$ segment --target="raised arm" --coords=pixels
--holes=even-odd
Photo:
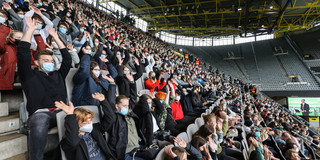
[[[24,81],[29,78],[33,75],[33,72],[31,68],[31,55],[30,53],[31,39],[35,30],[37,29],[39,25],[30,17],[25,17],[26,26],[29,28],[25,31],[25,32],[21,40],[21,44],[20,42],[17,49],[18,69],[18,72],[22,81]]]

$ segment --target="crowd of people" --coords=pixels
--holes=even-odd
[[[111,159],[124,160],[137,159],[153,159],[163,147],[168,159],[195,159],[199,160],[224,159],[245,159],[242,152],[245,147],[241,141],[247,141],[249,145],[248,151],[249,159],[281,159],[282,152],[285,158],[292,160],[311,158],[310,149],[300,141],[308,139],[318,146],[320,141],[318,136],[308,132],[308,127],[300,124],[274,102],[258,95],[257,88],[236,79],[232,79],[216,69],[175,53],[168,44],[142,31],[120,21],[116,18],[81,1],[76,0],[38,1],[29,0],[19,1],[7,0],[1,4],[0,17],[0,90],[11,90],[14,82],[21,82],[27,101],[30,160],[43,159],[48,130],[56,126],[56,113],[65,112],[65,136],[59,144],[69,160],[92,159],[96,160]],[[199,117],[203,117],[204,124],[193,135],[189,143],[176,136],[185,131]],[[78,68],[72,79],[73,85],[72,98],[68,100],[65,80],[71,68]],[[85,105],[100,106],[104,114],[100,117],[100,122],[93,124],[92,120],[95,115],[90,110],[80,107]],[[144,84],[147,94],[140,94],[136,84],[147,74]],[[220,103],[208,114],[203,113],[216,102]],[[166,145],[174,142],[178,145],[171,148]],[[106,132],[109,135],[107,141],[104,136]],[[276,145],[271,143],[274,138]],[[242,131],[246,136],[242,136]]]

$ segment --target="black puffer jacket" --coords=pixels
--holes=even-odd
[[[146,143],[142,144],[148,146],[152,144],[152,141],[154,137],[153,134],[153,125],[152,116],[154,116],[156,120],[158,127],[160,126],[159,121],[159,116],[163,111],[163,107],[161,103],[158,98],[153,99],[154,106],[154,110],[152,111],[150,111],[147,101],[147,99],[145,96],[141,96],[139,101],[135,107],[133,111],[138,115],[139,119],[139,127],[146,138]]]

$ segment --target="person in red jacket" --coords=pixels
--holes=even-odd
[[[8,35],[8,37],[6,41],[0,43],[4,43],[4,48],[0,47],[0,90],[12,90],[13,86],[17,61],[16,53],[17,51],[17,46],[21,39],[23,35],[23,33],[19,31],[11,31]]]
[[[150,90],[151,93],[153,93],[157,87],[158,91],[159,90],[163,89],[166,84],[166,80],[164,80],[161,84],[160,81],[161,76],[160,75],[158,79],[157,80],[155,72],[151,71],[150,73],[149,71],[149,77],[145,82],[145,88],[149,90]]]

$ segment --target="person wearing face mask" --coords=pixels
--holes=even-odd
[[[72,102],[69,102],[69,106],[62,102],[55,102],[55,106],[63,111],[67,114],[65,118],[65,135],[60,143],[62,148],[63,149],[68,160],[76,160],[99,159],[113,159],[115,160],[107,143],[104,138],[104,133],[110,128],[112,124],[115,120],[115,114],[109,114],[110,112],[114,112],[109,102],[102,93],[96,93],[91,96],[95,99],[101,102],[103,112],[104,112],[103,118],[101,119],[100,123],[95,123],[93,124],[92,120],[95,115],[89,110],[81,107],[74,109]]]
[[[14,81],[15,73],[17,62],[17,58],[16,54],[17,50],[17,47],[22,37],[23,33],[19,31],[11,31],[8,35],[8,37],[6,41],[0,42],[0,43],[4,43],[0,45],[0,90],[12,90]]]
[[[130,87],[136,87],[136,85],[133,85],[135,81],[137,81],[142,75],[143,74],[141,66],[139,60],[136,58],[134,58],[135,66],[137,72],[133,76],[129,68],[130,67],[121,65],[117,66],[118,75],[115,80],[116,80],[116,84],[118,85],[119,95],[125,95],[128,97],[129,97],[130,91],[132,88]]]
[[[57,18],[53,20],[54,26],[57,27],[59,32],[58,31],[59,36],[64,43],[68,45],[73,43],[73,42],[81,33],[77,26],[72,22],[71,18],[67,17],[64,17],[64,21],[60,21],[62,20],[58,17]]]
[[[90,59],[91,57],[89,52],[92,50],[87,50],[84,46],[82,50],[84,54],[82,57],[80,64],[80,67],[76,74],[75,74],[73,78],[74,86],[72,94],[72,101],[76,106],[87,105],[99,105],[99,101],[93,99],[90,95],[96,92],[102,93],[106,93],[108,90],[109,84],[113,84],[115,83],[113,78],[117,77],[117,75],[118,75],[116,70],[110,62],[108,65],[110,75],[109,76],[102,74],[101,75],[101,70],[98,63],[91,61],[90,63]]]
[[[160,75],[158,79],[157,80],[155,72],[151,71],[150,73],[149,71],[149,77],[145,82],[145,88],[149,90],[150,90],[151,93],[155,93],[154,92],[157,88],[157,91],[163,89],[166,84],[166,80],[164,80],[161,84],[160,81]]]
[[[33,50],[37,50],[36,49],[38,45],[36,39],[37,36],[34,35],[40,35],[40,36],[45,44],[46,42],[46,40],[49,35],[48,30],[50,27],[54,27],[54,24],[47,17],[43,15],[39,9],[33,6],[31,6],[32,10],[31,10],[26,13],[25,14],[24,18],[23,31],[25,33],[28,28],[28,27],[25,21],[27,17],[31,17],[35,20],[37,24],[39,24],[37,29],[35,31],[33,36],[32,37]],[[41,48],[44,49],[46,48]]]
[[[52,56],[52,52],[45,50],[40,51],[35,54],[34,57],[37,68],[33,69],[31,67],[31,56],[30,51],[31,41],[34,31],[40,26],[36,22],[36,20],[29,17],[25,18],[27,29],[18,45],[17,53],[18,67],[18,72],[27,101],[27,110],[29,114],[28,125],[30,130],[29,139],[29,147],[30,159],[38,160],[39,159],[43,159],[44,150],[46,143],[48,130],[56,125],[55,120],[57,111],[54,105],[54,101],[61,101],[66,102],[67,96],[65,84],[65,79],[69,71],[72,62],[71,57],[62,41],[59,38],[54,28],[49,28],[48,32],[54,39],[58,45],[63,58],[62,64],[59,70],[54,71],[54,63]]]
[[[133,111],[139,118],[139,127],[142,131],[142,133],[146,138],[146,144],[142,144],[148,146],[152,144],[156,134],[159,130],[160,129],[159,116],[163,111],[163,107],[161,103],[158,98],[157,98],[151,93],[147,94],[145,94],[141,96],[140,96],[139,100],[135,106],[133,110]]]
[[[153,66],[155,65],[155,61],[152,55],[148,53],[148,51],[146,48],[144,51],[149,64],[145,67],[147,75],[148,73],[149,75],[149,72],[153,71]]]
[[[180,130],[186,130],[187,126],[192,123],[193,123],[196,118],[196,116],[192,116],[184,115],[180,101],[181,95],[181,91],[177,90],[175,92],[175,100],[170,106],[172,109],[172,114],[174,119],[177,123],[181,125],[179,129]]]
[[[13,22],[12,27],[15,31],[16,30],[22,31],[23,29],[23,23],[24,13],[21,9],[17,9],[13,10],[9,4],[5,2],[3,2],[3,8],[8,12],[10,16],[9,15],[10,19],[9,20]],[[0,20],[1,22],[1,17]]]
[[[126,159],[131,160],[133,159],[133,153],[136,149],[140,147],[138,139],[141,139],[140,143],[146,144],[146,137],[142,133],[141,129],[139,127],[139,119],[137,115],[131,110],[135,108],[136,96],[137,98],[137,93],[136,88],[130,92],[130,98],[123,95],[118,96],[115,100],[115,111],[109,114],[115,114],[115,121],[112,125],[111,129],[109,131],[109,136],[110,136],[108,144],[113,154],[118,160],[122,160]],[[143,157],[140,157],[136,154],[134,158],[136,160],[143,160]]]

